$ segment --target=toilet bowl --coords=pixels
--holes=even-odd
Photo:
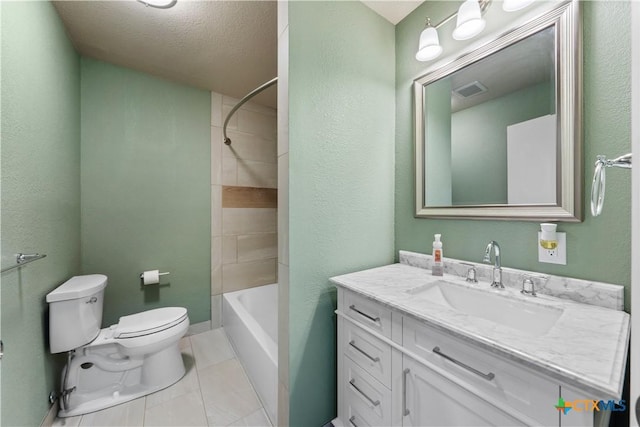
[[[187,331],[189,324],[187,309],[180,307],[159,308],[121,317],[117,324],[101,329],[103,303],[107,277],[103,275],[74,276],[48,294],[46,299],[50,307],[50,353],[68,352],[68,361],[63,370],[59,417],[67,417],[89,413],[132,400],[167,387],[184,376],[185,369],[179,347],[179,340]]]

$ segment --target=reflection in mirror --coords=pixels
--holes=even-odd
[[[425,206],[479,205],[494,204],[556,204],[556,179],[555,48],[555,27],[551,26],[492,55],[424,86],[426,149],[429,155],[425,157]]]
[[[570,1],[479,48],[415,80],[416,216],[427,217],[510,218],[533,220],[576,221],[581,220],[581,115],[581,48],[578,1]]]

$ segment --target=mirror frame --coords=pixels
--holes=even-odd
[[[583,180],[582,127],[582,29],[581,8],[578,0],[571,0],[517,28],[513,28],[496,39],[415,80],[413,85],[414,93],[414,129],[416,193],[415,198],[415,216],[422,218],[439,218],[581,222],[583,211],[582,184]],[[424,169],[426,152],[424,108],[424,89],[427,84],[434,82],[550,26],[555,26],[555,36],[556,110],[558,114],[557,135],[558,143],[557,205],[489,205],[438,207],[425,207],[426,178]]]

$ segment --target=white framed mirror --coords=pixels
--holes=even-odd
[[[579,1],[563,2],[556,8],[516,28],[510,29],[500,37],[414,81],[415,118],[416,216],[422,217],[551,221],[582,221],[582,75],[581,20]]]

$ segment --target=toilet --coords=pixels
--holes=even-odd
[[[155,309],[121,317],[118,323],[101,329],[104,295],[107,279],[106,275],[94,274],[73,277],[48,294],[46,300],[49,306],[50,353],[67,352],[67,363],[62,373],[59,417],[69,417],[96,411],[135,399],[170,386],[184,376],[185,368],[179,347],[179,341],[185,334],[189,326],[189,320],[186,309],[181,307],[170,307]]]

